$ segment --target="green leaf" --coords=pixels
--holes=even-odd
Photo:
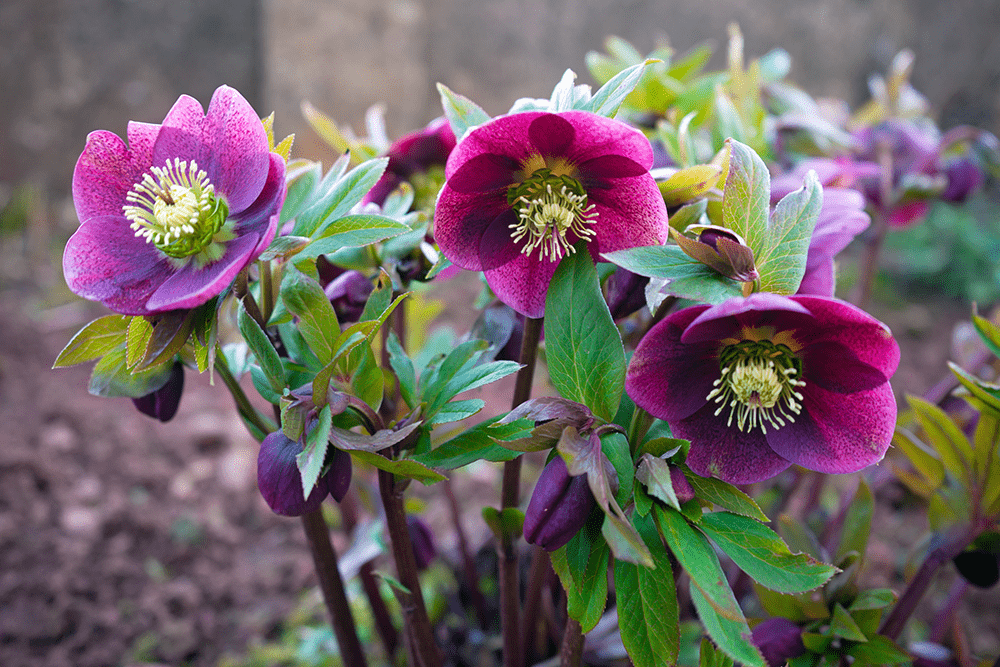
[[[462,467],[478,460],[486,460],[496,462],[511,460],[519,456],[520,452],[509,450],[497,444],[493,437],[515,436],[523,432],[522,426],[516,423],[512,424],[493,426],[500,418],[496,417],[482,422],[450,439],[428,452],[414,456],[413,459],[429,467],[448,470]]]
[[[249,348],[254,355],[272,390],[280,395],[285,387],[284,372],[280,358],[270,340],[255,320],[248,314],[242,301],[240,300],[237,313],[237,321],[238,327]]]
[[[307,203],[320,182],[322,178],[322,165],[318,162],[304,163],[301,168],[293,172],[289,170],[288,188],[279,220],[279,228],[297,215]],[[276,243],[279,247],[288,242],[277,243],[283,239],[296,237],[277,236],[265,252],[265,254],[272,252],[272,249],[276,249]]]
[[[343,216],[329,222],[315,238],[294,257],[296,262],[315,258],[320,255],[331,254],[345,247],[362,247],[411,231],[409,227],[402,223],[381,215],[369,214],[355,214]]]
[[[714,550],[706,537],[691,526],[681,514],[672,509],[657,505],[654,512],[665,540],[676,558],[691,578],[691,595],[700,619],[711,637],[724,652],[735,660],[756,667],[767,667],[759,652],[752,643],[750,629],[730,587]]]
[[[663,61],[656,59],[648,59],[643,62],[624,69],[609,80],[598,90],[583,108],[594,113],[610,118],[615,116],[624,100],[636,87],[643,75],[647,66]]]
[[[635,273],[652,278],[665,280],[666,284],[659,288],[662,293],[711,304],[717,304],[736,296],[742,296],[741,283],[728,278],[687,255],[676,244],[665,246],[644,246],[601,254],[603,259]],[[548,341],[548,326],[545,334]]]
[[[989,516],[995,516],[995,512],[990,508],[1000,497],[1000,475],[996,474],[996,470],[998,451],[997,444],[1000,440],[1000,415],[987,411],[981,411],[974,435],[974,458],[976,477],[982,489],[982,507],[986,508]]]
[[[974,328],[987,347],[995,356],[1000,357],[1000,328],[991,321],[982,317],[975,313],[972,319]]]
[[[860,592],[847,609],[851,612],[869,610],[878,610],[883,609],[894,603],[897,597],[891,589],[868,589]]]
[[[692,472],[685,466],[680,466],[689,482],[692,486],[698,499],[707,501],[734,513],[764,522],[770,522],[768,517],[750,497],[732,485],[716,478],[702,477]]]
[[[847,651],[847,655],[853,657],[855,667],[879,667],[887,665],[908,664],[913,660],[906,652],[901,649],[891,640],[881,635],[872,635],[867,642],[853,645]]]
[[[401,395],[405,403],[412,409],[416,407],[418,403],[415,371],[413,363],[403,348],[395,332],[391,332],[387,340],[387,347],[391,367],[396,376]]]
[[[732,659],[720,652],[716,650],[714,646],[707,638],[703,638],[700,645],[699,660],[699,667],[732,667],[733,663]]]
[[[651,455],[647,453],[642,456],[636,471],[636,479],[646,486],[649,495],[659,499],[675,510],[680,511],[680,505],[673,487],[670,474],[670,465],[662,459]]]
[[[589,632],[599,622],[607,602],[609,550],[600,532],[600,522],[593,518],[564,546],[550,553],[553,568],[559,576],[567,595],[567,609],[569,616],[578,621],[584,633]]]
[[[675,664],[679,653],[679,612],[672,566],[651,518],[633,517],[634,524],[650,551],[656,568],[650,569],[627,562],[616,560],[614,564],[615,587],[618,605],[618,616],[622,641],[635,667],[656,667]]]
[[[324,465],[330,437],[332,418],[330,406],[326,404],[319,412],[317,421],[312,430],[307,433],[305,447],[296,456],[297,465],[300,472],[303,490],[303,498],[308,498],[316,484]]]
[[[851,616],[843,606],[837,603],[834,608],[833,614],[831,620],[831,631],[834,635],[851,641],[866,642],[868,639]]]
[[[456,138],[460,140],[469,130],[490,121],[491,117],[483,109],[466,97],[453,92],[443,84],[437,82],[437,88],[440,94],[444,113]]]
[[[321,364],[325,366],[333,359],[334,347],[341,331],[334,309],[319,283],[301,272],[293,266],[286,266],[281,286],[281,297],[287,309],[299,318],[297,326],[304,339]]]
[[[617,412],[624,386],[626,364],[623,344],[601,292],[596,270],[584,243],[579,243],[574,253],[563,259],[552,278],[546,300],[546,352],[550,380],[563,397],[587,405],[597,417],[610,421]]]
[[[760,277],[760,290],[780,294],[794,294],[798,289],[805,271],[807,251],[823,200],[822,188],[814,171],[808,171],[803,187],[787,195],[778,202],[768,227],[764,243],[755,245],[747,239],[753,250],[756,264]]]
[[[941,485],[945,478],[945,470],[942,462],[935,452],[921,442],[912,433],[898,427],[892,438],[892,444],[900,449],[906,456],[915,469],[921,473],[932,489],[936,488]]]
[[[838,568],[816,561],[806,554],[793,554],[788,547],[774,531],[755,520],[736,514],[725,512],[704,514],[699,526],[739,567],[756,581],[772,590],[787,593],[797,593],[814,589],[826,583],[836,572]]]
[[[745,239],[752,249],[760,271],[761,254],[770,254],[766,245],[768,234],[770,175],[766,166],[757,153],[740,141],[727,140],[731,150],[729,171],[724,190],[722,206],[722,225],[736,232]]]
[[[988,384],[964,371],[962,368],[952,362],[948,362],[949,367],[959,380],[962,385],[977,399],[982,402],[984,406],[1000,415],[1000,386]]]
[[[129,369],[133,368],[139,364],[143,359],[152,334],[153,328],[152,324],[146,317],[140,316],[133,316],[129,323],[126,334],[126,364]]]
[[[141,370],[172,361],[185,345],[191,336],[196,318],[199,314],[197,309],[166,312],[153,318],[153,326],[141,359],[133,368],[133,372]],[[209,313],[214,314],[214,303],[207,304]]]
[[[377,468],[404,477],[417,480],[426,485],[435,483],[448,478],[411,458],[396,460],[391,460],[377,453],[358,450],[350,451],[351,456]]]
[[[932,447],[939,455],[946,469],[965,484],[969,483],[972,470],[973,449],[964,433],[942,409],[919,397],[908,395],[907,400]]]
[[[129,322],[132,317],[123,315],[109,315],[94,319],[73,336],[54,361],[53,368],[70,366],[97,359],[103,356],[124,343]]]
[[[874,509],[874,499],[870,488],[864,479],[860,479],[858,488],[845,514],[840,542],[836,552],[835,562],[839,563],[849,552],[854,551],[862,555],[866,553],[866,548],[871,529],[872,518]]]
[[[172,370],[171,365],[161,365],[142,371],[132,373],[126,364],[126,352],[124,343],[103,356],[97,363],[92,372],[88,388],[90,394],[105,397],[123,397],[138,398],[146,395],[164,386],[168,379]]]
[[[377,182],[387,166],[388,158],[383,157],[367,161],[342,175],[335,174],[332,168],[315,193],[316,197],[297,217],[291,234],[295,236],[320,237],[329,236],[324,230],[330,223],[347,214]]]

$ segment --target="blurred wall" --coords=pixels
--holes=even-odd
[[[436,80],[474,99],[493,114],[504,111],[517,97],[546,95],[567,67],[589,83],[583,56],[611,34],[623,36],[645,53],[666,37],[681,52],[707,39],[715,41],[721,57],[729,21],[738,21],[745,36],[747,57],[759,56],[780,45],[793,55],[793,79],[813,94],[839,96],[856,104],[867,95],[865,81],[870,72],[882,71],[896,50],[908,46],[917,52],[914,84],[929,96],[947,126],[967,121],[997,131],[1000,127],[1000,4],[995,0],[723,0],[692,2],[673,0],[353,0],[0,0],[0,183],[34,182],[58,194],[68,193],[71,170],[90,130],[104,128],[123,134],[129,118],[158,122],[181,92],[191,94],[206,104],[215,87],[225,82],[241,90],[262,114],[277,111],[277,133],[297,132],[297,154],[329,160],[332,156],[303,122],[298,106],[304,99],[360,130],[366,107],[383,101],[392,137],[423,124],[440,113]]]

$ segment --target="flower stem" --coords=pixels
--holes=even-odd
[[[489,624],[489,617],[484,596],[479,586],[479,580],[477,570],[469,549],[468,539],[461,521],[461,513],[458,501],[452,485],[452,479],[446,479],[442,484],[448,501],[452,520],[454,524],[466,579],[472,604],[476,612],[481,629],[487,631]]]
[[[253,407],[244,391],[230,370],[224,357],[216,356],[214,368],[223,381],[233,398],[239,414],[251,430],[252,434],[260,440],[267,434],[277,429],[277,424],[270,422]]]
[[[924,594],[929,587],[939,567],[951,560],[965,549],[975,538],[975,530],[967,529],[959,533],[953,535],[928,553],[926,558],[889,614],[885,619],[879,629],[879,634],[893,640],[897,639],[906,623],[917,607]]]
[[[330,614],[333,628],[344,664],[365,667],[367,663],[363,649],[357,634],[354,619],[349,604],[339,570],[337,558],[321,508],[305,514],[301,518],[326,606]]]
[[[858,281],[855,287],[852,302],[860,308],[865,309],[869,300],[878,268],[878,262],[885,236],[888,230],[888,224],[883,213],[877,210],[872,213],[873,222],[871,228],[871,234],[867,242],[860,268]]]
[[[548,552],[536,545],[532,552],[532,560],[528,578],[528,582],[525,600],[525,609],[535,610],[540,608],[542,592],[550,569],[550,561]],[[522,640],[526,657],[530,657],[537,654],[536,637],[539,624],[544,618],[541,614],[529,613],[523,616]]]
[[[567,621],[560,650],[560,667],[579,667],[582,663],[582,658],[584,639],[580,623],[572,618],[568,618]]]
[[[520,595],[518,577],[518,563],[514,535],[503,535],[498,547],[501,624],[503,640],[503,667],[521,667],[523,660],[520,627]],[[512,410],[530,398],[543,320],[542,318],[526,318],[519,359],[521,366],[516,377],[512,405]],[[516,508],[519,503],[520,476],[522,457],[518,457],[504,464],[501,494],[501,508]]]

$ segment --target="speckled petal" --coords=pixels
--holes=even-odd
[[[794,463],[823,473],[850,473],[876,463],[882,459],[891,441],[896,421],[896,404],[891,387],[887,382],[871,390],[846,394],[828,391],[814,384],[805,387],[802,413],[797,418],[795,423],[767,433],[767,441],[776,453]]]
[[[434,237],[442,252],[451,262],[463,268],[476,271],[483,270],[483,260],[480,255],[483,236],[491,225],[499,218],[513,222],[515,214],[506,201],[505,193],[489,197],[478,194],[459,193],[446,185],[442,190],[437,203],[434,224]],[[508,241],[513,245],[508,233]]]
[[[539,154],[545,156],[564,155],[576,137],[576,131],[572,123],[557,114],[544,114],[531,121],[528,130],[530,140]]]
[[[691,345],[680,344],[680,336],[691,322],[709,306],[693,306],[674,313],[655,325],[642,339],[631,359],[626,376],[625,390],[634,402],[654,416],[672,423],[691,415],[706,404],[706,398],[712,389],[712,383],[721,375],[717,355],[719,345],[714,341]]]
[[[820,325],[796,332],[796,338],[806,346],[822,341],[831,341],[839,343],[852,351],[860,361],[873,367],[887,377],[891,377],[897,368],[899,360],[899,348],[888,327],[857,307],[841,300],[807,295],[798,295],[790,298],[810,311]]]
[[[90,219],[80,226],[67,243],[63,257],[64,277],[71,291],[84,298],[101,302],[116,312],[129,315],[144,315],[149,313],[146,302],[150,295],[169,277],[172,267],[155,247],[136,237],[125,218],[120,215],[114,216],[99,216]]]
[[[585,111],[565,111],[558,115],[571,123],[576,133],[576,139],[561,156],[580,168],[584,177],[593,172],[600,172],[609,177],[616,177],[610,166],[617,164],[622,169],[626,163],[612,160],[602,163],[591,163],[589,167],[585,166],[591,160],[607,160],[607,156],[622,156],[636,164],[645,172],[652,166],[653,152],[649,140],[638,130],[624,123]],[[635,167],[628,167],[627,172],[631,174]]]
[[[144,172],[149,168],[153,143],[160,126],[134,122],[129,124],[129,145],[112,132],[102,130],[91,132],[88,136],[86,145],[74,169],[72,187],[74,203],[79,221],[84,222],[96,216],[121,216],[126,195],[136,182],[140,181]]]
[[[754,293],[747,297],[738,297],[732,298],[703,312],[697,319],[690,324],[680,338],[684,344],[713,340],[718,340],[736,335],[742,328],[750,329],[764,327],[776,331],[797,329],[802,327],[816,328],[815,319],[807,308],[795,302],[791,298],[769,293]]]
[[[185,308],[193,308],[202,304],[219,293],[232,282],[238,272],[251,261],[261,236],[256,233],[250,233],[239,237],[227,243],[223,257],[199,269],[194,261],[190,261],[162,283],[149,299],[146,305],[151,312],[157,312]]]
[[[447,181],[447,187],[459,193],[489,194],[496,190],[502,189],[505,197],[507,188],[515,182],[515,177],[520,168],[520,164],[515,160],[507,156],[488,153],[471,157],[467,162],[463,163]]]
[[[240,213],[254,202],[260,193],[267,178],[269,153],[266,135],[262,123],[249,103],[234,89],[223,85],[214,92],[206,115],[198,101],[188,96],[181,96],[165,118],[153,151],[153,164],[159,166],[169,159],[196,160],[200,168],[205,170],[218,193],[225,197],[232,216]]]
[[[747,484],[771,478],[790,466],[790,462],[775,452],[759,429],[748,432],[742,432],[734,426],[727,426],[728,415],[724,413],[714,417],[715,405],[707,405],[690,417],[671,424],[673,436],[692,441],[686,463],[696,473],[702,476],[714,476],[733,484]]]
[[[530,257],[519,253],[513,260],[494,269],[483,271],[487,282],[498,298],[516,311],[528,317],[539,318],[544,315],[546,294],[551,279],[559,262],[537,261],[537,252]]]
[[[280,215],[280,211],[287,193],[287,187],[285,179],[285,162],[280,155],[271,152],[268,178],[263,189],[255,202],[238,216],[229,216],[234,223],[235,232],[240,235],[250,232],[260,234],[259,242],[250,259],[252,261],[269,246],[275,235]]]
[[[473,130],[462,139],[451,153],[446,164],[445,175],[448,180],[466,163],[477,156],[486,155],[502,156],[518,164],[522,163],[535,153],[535,149],[529,138],[529,128],[533,120],[540,116],[543,112],[526,112],[496,118]]]
[[[588,190],[588,202],[594,205],[597,216],[592,227],[597,234],[594,242],[590,244],[591,255],[597,260],[601,253],[642,246],[663,245],[668,239],[668,221],[665,203],[649,173],[643,176],[619,180],[611,190]]]

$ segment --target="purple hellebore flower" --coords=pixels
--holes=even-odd
[[[869,226],[870,218],[864,210],[865,202],[863,194],[849,187],[839,187],[834,184],[851,178],[844,173],[842,165],[832,160],[815,159],[804,162],[791,171],[773,179],[771,185],[771,205],[775,206],[780,199],[801,186],[806,172],[810,169],[815,170],[823,186],[823,203],[809,245],[805,273],[797,293],[833,296],[835,289],[835,276],[834,257],[846,248],[854,238]]]
[[[444,166],[456,143],[456,139],[450,125],[444,117],[439,117],[427,125],[424,129],[405,135],[391,145],[386,155],[389,159],[385,172],[363,199],[364,204],[371,202],[382,205],[395,188],[403,182],[412,180],[414,174],[424,173],[434,166]]]
[[[446,182],[437,201],[434,236],[444,255],[461,268],[484,272],[487,282],[499,299],[527,317],[542,317],[548,285],[560,259],[574,251],[574,243],[585,240],[595,262],[601,253],[639,246],[663,244],[669,236],[665,204],[649,171],[653,157],[649,141],[640,132],[623,123],[584,111],[568,111],[559,113],[527,112],[498,117],[470,132],[453,151],[446,166]]]
[[[525,513],[523,532],[526,542],[537,545],[548,551],[554,551],[569,542],[585,524],[596,502],[590,489],[586,474],[570,476],[565,462],[561,455],[556,455],[545,467],[539,477]]]
[[[836,299],[807,295],[783,296],[758,292],[747,297],[737,297],[715,306],[695,306],[673,313],[653,327],[636,348],[626,376],[626,392],[645,411],[668,422],[675,437],[691,440],[687,463],[698,475],[713,475],[733,484],[751,483],[772,477],[793,464],[825,473],[851,473],[883,459],[895,427],[896,403],[888,381],[899,362],[899,348],[886,326],[854,306]]]
[[[145,414],[162,422],[168,422],[174,417],[178,409],[184,387],[184,365],[177,360],[173,366],[165,384],[160,388],[141,397],[131,399],[136,409]]]
[[[258,457],[258,488],[270,508],[277,514],[285,516],[299,516],[318,509],[329,494],[339,503],[346,494],[350,484],[352,469],[350,455],[344,451],[331,446],[326,459],[330,462],[330,470],[319,478],[308,498],[304,498],[302,479],[296,461],[297,454],[302,451],[302,443],[289,439],[280,429],[264,437]]]
[[[221,292],[243,268],[259,256],[272,240],[286,192],[284,159],[270,151],[265,128],[248,102],[235,90],[224,85],[215,91],[206,113],[195,99],[181,95],[160,125],[134,122],[128,124],[128,145],[115,134],[102,130],[91,133],[73,174],[73,199],[81,225],[67,243],[63,259],[64,276],[71,290],[83,298],[98,301],[120,314],[141,315],[199,306]]]
[[[802,638],[802,631],[796,624],[786,618],[775,617],[764,620],[752,629],[752,642],[760,650],[763,657],[770,667],[780,667],[786,664],[789,659],[803,655],[806,651]]]

